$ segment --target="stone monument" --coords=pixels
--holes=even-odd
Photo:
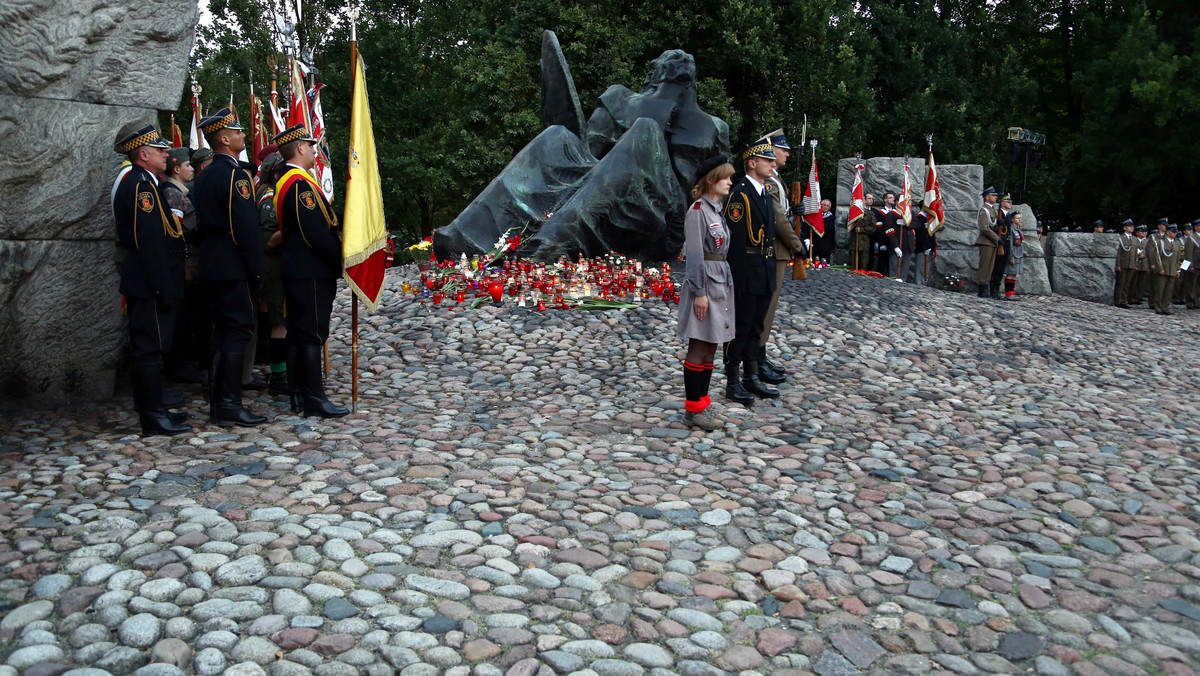
[[[545,127],[453,222],[435,232],[434,251],[442,259],[487,252],[512,227],[528,226],[517,255],[550,262],[560,257],[597,256],[614,250],[642,260],[673,259],[683,246],[683,216],[689,203],[687,192],[695,182],[695,169],[705,158],[729,152],[728,124],[700,109],[696,100],[696,72],[693,57],[679,50],[668,50],[655,59],[639,93],[615,84],[602,94],[591,117],[585,122],[572,79],[555,34],[548,30],[543,34],[542,67],[542,117]]]
[[[1117,235],[1112,233],[1093,233],[1051,232],[1047,238],[1047,260],[1049,265],[1050,279],[1055,293],[1085,300],[1107,304],[1113,304],[1116,272]]]
[[[111,397],[123,337],[117,275],[113,264],[114,230],[109,195],[121,158],[111,150],[116,130],[126,122],[154,123],[158,109],[175,109],[184,86],[199,13],[195,0],[131,1],[118,3],[62,0],[25,0],[0,4],[0,145],[0,191],[6,203],[0,210],[0,400],[5,406],[31,400],[39,405]]]
[[[959,276],[964,291],[975,292],[978,288],[974,281],[978,266],[978,249],[974,244],[978,234],[977,215],[982,204],[983,168],[979,165],[937,164],[937,170],[945,210],[946,222],[937,233],[937,257],[931,262],[929,276],[935,283],[949,275]],[[881,157],[862,160],[843,158],[838,165],[836,223],[839,263],[848,263],[846,256],[848,239],[847,220],[852,193],[855,163],[862,162],[865,166],[863,177],[864,191],[875,194],[875,207],[882,208],[884,193],[889,191],[899,194],[903,185],[904,157]],[[1043,249],[1036,235],[1036,220],[1031,208],[1026,205],[1018,205],[1015,209],[1022,212],[1023,231],[1026,236],[1024,268],[1016,287],[1018,294],[1033,295],[1048,295],[1051,291]],[[923,196],[927,162],[920,158],[908,158],[911,193],[918,197]]]

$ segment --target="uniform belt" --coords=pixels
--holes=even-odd
[[[765,256],[774,256],[774,246],[768,246],[766,247],[747,247],[747,254],[751,254]]]
[[[703,255],[705,261],[727,261],[727,256],[723,254],[715,254],[707,253]]]

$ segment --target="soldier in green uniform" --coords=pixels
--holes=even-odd
[[[1135,238],[1134,242],[1135,252],[1135,259],[1134,276],[1130,301],[1130,305],[1138,305],[1147,299],[1149,293],[1150,279],[1148,251],[1151,241],[1148,235],[1148,226],[1141,224],[1135,228]]]
[[[876,230],[877,226],[873,207],[874,197],[872,193],[864,193],[864,215],[857,221],[849,226],[851,257],[852,255],[851,265],[858,269],[869,269],[869,264],[871,253],[871,240]]]
[[[1200,270],[1196,269],[1200,262],[1200,234],[1196,234],[1196,226],[1198,222],[1186,223],[1183,227],[1184,261],[1187,261],[1187,270],[1181,273],[1180,280],[1183,290],[1183,299],[1187,309],[1195,309],[1200,306],[1197,292],[1200,280]]]
[[[269,352],[270,369],[269,392],[278,395],[289,394],[285,314],[285,295],[280,269],[282,250],[282,236],[274,208],[275,185],[287,169],[282,157],[277,151],[265,155],[259,168],[258,185],[256,191],[267,269],[267,280],[263,299],[267,320],[270,325]]]
[[[771,196],[775,215],[775,288],[768,307],[760,343],[764,351],[764,355],[759,367],[761,380],[767,383],[775,384],[785,382],[785,368],[765,357],[765,347],[768,342],[789,262],[793,258],[803,254],[804,246],[791,226],[790,216],[795,205],[791,205],[780,173],[790,155],[790,149],[782,128],[758,139],[757,143],[770,143],[775,157],[775,169],[766,182],[766,187]]]
[[[1153,282],[1152,303],[1156,313],[1166,315],[1173,314],[1170,307],[1173,290],[1180,270],[1184,247],[1177,237],[1178,227],[1171,223],[1166,230],[1165,237],[1152,241],[1148,249],[1148,257]]]
[[[998,213],[996,204],[1000,194],[992,187],[988,187],[983,193],[984,203],[980,209],[977,218],[978,234],[975,244],[979,249],[979,255],[978,272],[975,280],[979,287],[978,296],[982,298],[991,297],[991,287],[993,272],[996,260],[996,251],[1000,241],[999,236],[996,232]]]
[[[1127,219],[1122,223],[1123,233],[1118,236],[1116,267],[1116,278],[1114,304],[1121,308],[1130,308],[1129,301],[1136,269],[1136,250],[1134,232],[1134,223],[1131,219]]]

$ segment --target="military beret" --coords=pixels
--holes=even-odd
[[[258,162],[262,163],[267,156],[273,153],[278,151],[278,146],[274,144],[267,144],[260,150],[256,158]]]
[[[133,122],[122,127],[118,134],[114,143],[114,151],[123,154],[127,154],[143,146],[149,146],[157,148],[170,148],[170,144],[163,139],[154,125],[138,126]]]
[[[707,159],[702,162],[697,169],[696,174],[697,181],[706,176],[714,170],[726,164],[731,164],[729,158],[723,155],[718,155]]]
[[[189,152],[189,148],[172,148],[168,153],[166,169],[166,173],[169,173],[182,164],[190,161]]]
[[[315,144],[317,141],[309,133],[305,125],[301,124],[297,124],[281,132],[271,139],[271,143],[279,147],[291,142],[300,141],[306,141]]]
[[[757,142],[748,146],[743,152],[741,158],[744,161],[753,158],[776,159],[769,142]]]
[[[242,128],[238,122],[236,114],[227,107],[225,107],[201,119],[199,123],[199,127],[202,133],[206,135],[212,134],[223,129],[242,130]]]
[[[208,148],[201,148],[194,151],[191,156],[191,160],[194,166],[197,166],[210,159],[211,159],[213,152]]]
[[[281,168],[286,165],[281,155],[277,152],[272,152],[263,158],[259,167],[259,174],[260,180],[268,180],[273,181],[276,177],[274,176],[275,172],[279,172]]]
[[[982,192],[981,196],[985,197],[988,195],[997,195],[999,194],[994,187],[988,187]]]

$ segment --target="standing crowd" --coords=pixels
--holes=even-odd
[[[1157,220],[1155,233],[1151,234],[1146,224],[1135,225],[1133,219],[1126,219],[1122,224],[1123,232],[1118,236],[1114,304],[1122,308],[1129,308],[1147,301],[1157,314],[1170,315],[1172,303],[1184,304],[1187,309],[1200,308],[1200,235],[1200,220],[1183,224],[1182,229],[1164,217]]]
[[[168,407],[182,401],[163,387],[164,365],[174,374],[207,379],[210,423],[223,427],[261,425],[268,420],[245,407],[241,388],[251,381],[260,312],[270,327],[271,392],[290,396],[292,412],[332,418],[349,412],[331,403],[324,393],[321,349],[328,337],[333,298],[342,269],[337,217],[310,172],[316,158],[316,142],[300,124],[278,133],[254,165],[238,160],[247,138],[232,111],[226,107],[202,119],[198,126],[212,150],[171,149],[154,126],[127,125],[117,134],[114,150],[126,156],[128,164],[117,177],[112,193],[121,283],[128,318],[133,398],[143,434],[177,435],[191,431],[183,413],[172,413]]]
[[[915,210],[910,221],[906,222],[897,204],[897,195],[891,191],[884,193],[883,209],[875,208],[875,194],[868,192],[864,194],[864,216],[853,223],[848,224],[849,242],[849,263],[852,269],[870,271],[877,274],[923,285],[930,285],[929,269],[936,254],[936,235],[928,231],[931,213],[920,198],[915,198],[912,203]]]

